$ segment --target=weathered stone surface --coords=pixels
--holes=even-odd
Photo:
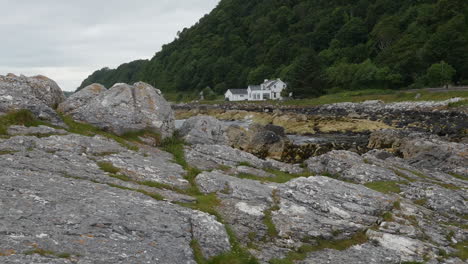
[[[239,166],[235,168],[234,168],[228,172],[231,172],[236,175],[243,174],[247,174],[254,175],[258,177],[268,178],[275,177],[275,175],[271,173],[267,172],[263,170],[247,166]]]
[[[361,245],[357,245],[343,251],[328,249],[309,254],[305,260],[298,262],[298,264],[330,264],[334,263],[365,264],[398,264],[402,262],[402,260],[398,252],[376,245],[369,243]]]
[[[230,145],[253,154],[259,157],[264,158],[268,157],[280,160],[286,146],[289,141],[285,135],[284,128],[270,124],[263,126],[258,124],[254,124],[245,129],[240,127],[232,126],[227,130],[227,137],[228,135]]]
[[[59,105],[57,110],[62,113],[67,114],[85,105],[105,91],[107,89],[103,85],[99,84],[92,84],[77,92],[72,95]]]
[[[133,85],[121,84],[117,84],[108,90],[102,92],[96,97],[87,103],[69,113],[75,120],[92,124],[102,129],[111,131],[120,135],[130,132],[145,130],[149,130],[160,133],[164,137],[171,136],[175,128],[174,121],[174,115],[169,103],[164,99],[159,90],[145,83],[139,82]],[[76,97],[80,96],[81,91],[76,94]]]
[[[386,233],[383,233],[372,230],[368,230],[367,235],[371,241],[377,241],[382,247],[388,250],[396,251],[399,255],[403,261],[423,261],[423,256],[435,258],[435,254],[432,250],[432,246],[431,245],[418,240]]]
[[[280,198],[279,210],[273,212],[273,220],[281,237],[294,239],[317,238],[335,239],[346,237],[355,233],[366,229],[375,224],[383,212],[391,209],[394,198],[389,197],[360,185],[352,184],[321,176],[317,176],[306,178],[299,178],[286,183],[280,186],[278,194]]]
[[[220,224],[208,215],[165,202],[156,201],[142,194],[84,181],[65,178],[52,173],[29,172],[24,170],[6,169],[0,171],[0,211],[2,212],[0,220],[0,248],[14,249],[19,255],[30,250],[41,249],[58,253],[69,253],[86,263],[145,263],[195,263],[190,243],[192,239],[200,239],[200,246],[208,255],[219,254],[230,249],[226,233]],[[216,230],[214,237],[204,230]]]
[[[231,167],[239,165],[241,163],[247,163],[253,166],[258,168],[262,168],[266,166],[266,161],[258,158],[252,154],[236,149],[223,145],[195,145],[193,146],[189,146],[185,148],[185,156],[187,161],[190,165],[198,168],[204,170],[215,169],[219,167],[220,165],[231,166]]]
[[[42,126],[35,127],[15,126],[10,126],[7,131],[8,134],[13,136],[20,135],[37,135],[41,136],[52,135],[56,134],[57,135],[63,135],[68,133],[68,132],[62,129],[57,129],[50,127],[40,125]]]
[[[52,110],[66,98],[61,90],[55,82],[43,76],[28,77],[22,76],[18,77],[13,75],[3,76],[0,75],[0,114],[2,114],[17,110],[26,109],[32,112],[39,120],[45,120],[54,124],[55,125],[64,126],[64,123],[54,110]]]
[[[431,183],[425,182],[413,182],[406,186],[404,186],[403,195],[407,198],[414,200],[418,200],[425,206],[433,210],[440,212],[462,214],[460,215],[468,214],[468,194],[466,190],[460,189],[448,189]]]
[[[222,145],[227,144],[227,138],[225,132],[226,126],[214,117],[206,116],[198,116],[187,119],[179,130],[180,135],[184,138],[187,143],[192,144]]]
[[[165,184],[180,188],[188,188],[190,184],[187,180],[183,178],[186,173],[184,169],[179,165],[172,162],[164,158],[151,156],[145,157],[130,151],[108,155],[103,157],[99,157],[97,160],[111,163],[113,166],[120,169],[120,173],[125,175],[136,181],[144,182],[149,181]]]
[[[329,173],[329,174],[338,176],[343,179],[359,183],[365,183],[379,181],[400,181],[405,179],[398,176],[391,170],[374,165],[366,163],[366,160],[359,155],[355,153],[347,151],[332,151],[328,153],[317,157],[312,157],[305,162],[309,170],[317,174]]]
[[[369,142],[369,147],[374,148],[384,148],[399,153],[412,165],[420,168],[433,169],[460,174],[468,177],[468,146],[464,143],[448,142],[437,136],[420,133],[412,133],[409,131],[384,130],[372,133]]]

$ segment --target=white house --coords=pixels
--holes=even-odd
[[[265,80],[263,84],[257,85],[249,85],[247,89],[229,89],[225,94],[226,100],[231,101],[244,101],[246,100],[251,101],[274,100],[278,100],[282,99],[281,92],[287,88],[287,84],[279,79],[275,80]]]

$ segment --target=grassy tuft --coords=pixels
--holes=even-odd
[[[14,125],[22,125],[28,127],[38,126],[40,125],[51,126],[51,125],[45,122],[37,120],[33,114],[28,110],[19,110],[17,111],[13,111],[4,115],[0,116],[0,135],[8,135],[7,131],[9,126]]]
[[[97,166],[98,165],[100,169],[104,171],[112,174],[116,174],[120,172],[120,169],[114,166],[112,163],[108,162],[97,162]]]
[[[376,182],[372,182],[364,184],[367,187],[376,191],[383,193],[400,193],[401,191],[400,186],[399,188],[398,184],[403,184],[406,182],[390,181],[380,181]]]
[[[338,240],[326,240],[320,239],[316,240],[316,245],[305,244],[297,250],[289,253],[284,259],[274,259],[270,260],[270,264],[292,264],[298,261],[305,259],[309,253],[326,249],[344,250],[355,245],[366,243],[368,240],[367,236],[366,236],[364,231],[354,234],[350,239]]]
[[[37,254],[43,256],[53,256],[59,258],[69,258],[73,255],[69,253],[59,253],[48,250],[40,249],[41,248],[36,248],[36,249],[29,251],[23,253],[26,255],[30,255]]]
[[[465,99],[457,102],[449,103],[448,106],[449,108],[464,107],[468,106],[468,99]]]

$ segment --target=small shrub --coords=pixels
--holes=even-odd
[[[108,162],[98,162],[97,164],[101,170],[102,170],[111,174],[116,174],[120,172],[120,169],[114,166],[112,163]]]

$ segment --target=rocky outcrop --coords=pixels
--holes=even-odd
[[[267,157],[281,160],[284,151],[289,141],[286,137],[284,130],[284,128],[270,124],[265,126],[256,124],[253,124],[246,129],[236,126],[232,126],[227,129],[227,135],[229,139],[229,144],[232,146],[248,152],[265,159]]]
[[[198,116],[187,119],[179,130],[180,137],[183,137],[186,142],[190,144],[198,144],[219,145],[223,145],[227,143],[226,130],[226,126],[214,117],[206,116]]]
[[[173,112],[168,102],[164,99],[159,90],[145,83],[139,82],[133,85],[123,84],[117,84],[108,90],[99,92],[99,95],[80,107],[79,98],[87,98],[96,86],[91,87],[87,90],[78,92],[71,98],[61,105],[60,109],[73,109],[76,105],[78,108],[68,112],[75,120],[88,123],[105,130],[121,135],[126,133],[145,130],[160,133],[162,137],[167,137],[172,135],[175,129]]]
[[[102,93],[106,91],[106,89],[103,85],[99,84],[92,84],[73,94],[64,102],[59,105],[57,110],[62,113],[68,114],[77,109],[85,105],[98,96]]]
[[[387,149],[402,156],[404,159],[408,160],[411,165],[422,168],[431,169],[436,168],[443,171],[468,176],[468,148],[466,144],[446,141],[437,136],[420,133],[413,133],[409,131],[381,130],[381,131],[372,133],[368,144],[370,148],[380,148]]]
[[[65,100],[65,96],[59,86],[52,80],[44,76],[37,76],[31,77],[21,76],[19,77],[12,74],[5,76],[0,76],[0,114],[2,114],[17,110],[26,109],[32,112],[38,119],[48,121],[55,125],[63,126],[64,123],[54,110],[59,104]]]
[[[338,177],[342,179],[352,181],[358,183],[364,183],[380,181],[400,181],[405,180],[394,173],[392,170],[380,167],[372,164],[366,163],[364,158],[355,153],[347,151],[332,151],[326,154],[308,159],[305,163],[310,171],[320,175],[321,174],[327,174]]]
[[[55,173],[39,172],[32,172],[4,167],[0,173],[0,198],[2,214],[0,236],[1,248],[12,249],[16,253],[8,258],[12,263],[24,260],[23,254],[30,252],[42,252],[52,258],[59,256],[67,256],[70,260],[79,259],[80,263],[191,263],[196,264],[190,244],[193,239],[197,239],[207,257],[220,254],[230,249],[227,234],[223,226],[208,214],[188,209],[166,202],[156,201],[145,195],[100,184],[67,178]]]

